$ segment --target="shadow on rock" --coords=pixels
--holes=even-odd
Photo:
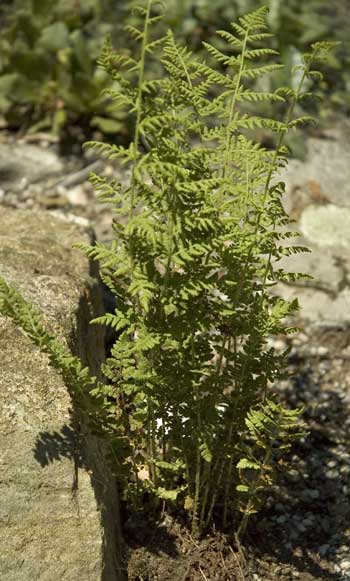
[[[51,433],[46,432],[42,432],[37,439],[34,451],[34,456],[37,462],[43,467],[55,461],[59,461],[63,458],[67,458],[73,461],[79,467],[86,467],[83,462],[82,455],[77,436],[76,430],[71,425],[63,425],[61,432],[56,431]]]

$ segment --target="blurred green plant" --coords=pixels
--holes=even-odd
[[[0,42],[0,111],[9,127],[26,131],[50,130],[59,135],[73,126],[79,126],[81,134],[87,134],[90,128],[109,133],[129,135],[131,130],[122,111],[116,111],[108,96],[100,92],[111,85],[105,71],[96,66],[104,38],[111,34],[115,46],[125,46],[128,54],[134,54],[134,48],[123,32],[123,24],[138,26],[139,15],[129,9],[133,2],[114,0],[15,0],[0,3],[0,19],[2,31]],[[265,4],[269,9],[269,25],[274,35],[268,46],[278,51],[284,65],[273,78],[258,79],[252,83],[252,89],[272,92],[280,85],[294,88],[298,82],[298,67],[309,44],[327,39],[340,42],[328,62],[321,67],[325,79],[313,79],[304,91],[323,94],[322,105],[304,99],[298,106],[298,114],[311,113],[323,118],[336,111],[345,114],[350,114],[350,44],[348,36],[349,0],[336,0],[327,4],[322,0],[215,0],[165,0],[166,14],[163,24],[163,33],[169,25],[191,49],[199,53],[203,52],[202,41],[212,42],[217,28],[224,27],[227,22],[234,21],[245,12],[254,10]],[[302,157],[304,152],[304,138],[291,135],[287,142],[293,154]],[[259,110],[260,114],[271,115],[270,103],[260,103]],[[266,135],[256,136],[265,142]],[[159,70],[152,72],[157,77]]]
[[[103,89],[111,86],[107,74],[95,65],[104,38],[109,34],[113,20],[112,2],[108,0],[73,0],[16,0],[12,5],[1,8],[4,24],[0,41],[0,110],[10,128],[20,128],[27,131],[49,130],[59,135],[64,128],[78,123],[82,128],[91,126],[106,133],[123,131],[125,123],[121,112],[116,112],[107,95],[103,94]],[[109,14],[109,22],[105,21]]]

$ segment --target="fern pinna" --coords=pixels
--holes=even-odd
[[[298,308],[297,301],[287,302],[269,291],[280,280],[294,280],[303,276],[286,272],[278,266],[279,258],[306,250],[287,243],[294,234],[280,200],[285,186],[278,179],[278,170],[287,163],[283,139],[288,130],[310,120],[305,117],[294,118],[294,107],[305,97],[304,83],[318,74],[311,69],[313,61],[324,58],[332,47],[329,43],[315,44],[300,67],[298,88],[282,88],[273,93],[256,92],[253,82],[262,75],[272,73],[281,65],[269,63],[267,59],[276,54],[272,48],[258,48],[271,35],[266,32],[266,7],[240,18],[228,31],[217,31],[221,47],[205,44],[216,69],[197,59],[186,47],[177,44],[170,30],[163,38],[156,35],[163,6],[155,0],[148,0],[134,9],[144,25],[127,27],[137,47],[133,53],[115,52],[107,42],[100,61],[120,88],[108,91],[116,106],[125,109],[134,123],[134,136],[128,147],[93,141],[86,144],[110,160],[116,159],[131,169],[129,185],[94,174],[90,177],[102,201],[113,206],[115,236],[111,244],[79,245],[92,258],[99,262],[101,276],[116,298],[117,308],[92,322],[113,327],[119,333],[103,370],[109,384],[98,384],[92,394],[104,409],[105,429],[117,443],[117,451],[123,449],[123,463],[134,475],[126,490],[137,501],[145,487],[166,503],[184,507],[191,519],[193,532],[203,531],[215,519],[229,525],[239,510],[244,511],[239,531],[244,531],[249,514],[254,511],[278,455],[267,437],[268,429],[282,443],[290,441],[300,410],[290,414],[275,402],[271,387],[285,370],[285,357],[267,346],[269,336],[294,332],[282,322]],[[244,105],[259,101],[279,102],[285,109],[284,121],[250,115]],[[261,128],[277,135],[275,150],[268,149],[254,141],[254,130]],[[244,471],[252,468],[260,470],[254,486],[248,486]]]

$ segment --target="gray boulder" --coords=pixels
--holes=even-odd
[[[5,190],[21,190],[32,184],[42,180],[46,178],[60,174],[64,169],[63,163],[56,153],[49,149],[47,149],[30,144],[4,144],[0,143],[0,174],[1,188]]]
[[[274,288],[287,299],[298,297],[301,307],[300,317],[302,322],[306,322],[315,327],[349,327],[350,323],[350,166],[349,162],[350,148],[350,120],[345,118],[336,123],[332,129],[325,130],[322,137],[310,137],[307,142],[307,157],[305,161],[291,160],[287,168],[281,175],[282,180],[286,182],[286,190],[284,204],[287,211],[296,221],[296,229],[302,235],[296,242],[311,249],[311,254],[300,254],[281,261],[279,265],[292,272],[303,272],[313,275],[313,280],[305,283],[285,285],[281,284]]]
[[[47,356],[9,319],[0,316],[0,350],[1,356],[0,379],[1,406],[0,411],[0,548],[0,577],[2,581],[115,581],[123,579],[120,556],[120,540],[117,489],[105,459],[105,446],[95,437],[86,435],[83,423],[74,409],[66,387],[59,373],[50,366]],[[101,312],[101,299],[97,283],[87,259],[82,253],[70,247],[74,241],[89,241],[88,234],[72,224],[43,213],[35,215],[27,211],[2,209],[0,219],[0,273],[42,312],[47,327],[56,333],[96,373],[103,358],[104,337],[101,328],[87,324],[90,318]]]

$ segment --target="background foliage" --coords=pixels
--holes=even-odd
[[[130,16],[130,2],[115,0],[16,0],[1,3],[0,12],[1,31],[0,46],[0,113],[5,116],[8,127],[27,131],[50,130],[62,136],[75,127],[83,140],[90,129],[97,129],[105,133],[117,133],[121,139],[131,131],[121,112],[116,112],[106,96],[101,96],[101,90],[111,84],[107,76],[96,64],[104,38],[111,35],[114,46],[131,46],[123,30],[124,23],[135,21],[135,16]],[[275,36],[270,47],[277,49],[285,66],[273,79],[259,80],[257,89],[271,91],[280,85],[294,86],[295,80],[291,68],[300,62],[301,56],[310,43],[326,39],[341,42],[326,66],[326,80],[314,87],[326,94],[326,98],[316,111],[322,118],[335,111],[350,114],[350,43],[348,36],[349,5],[347,0],[336,0],[329,4],[321,0],[215,0],[166,0],[166,17],[162,25],[164,29],[169,26],[196,52],[202,53],[202,41],[210,42],[216,29],[224,27],[227,22],[234,21],[243,13],[267,4],[270,10],[269,24]],[[267,104],[261,104],[260,111],[269,114]],[[302,108],[315,111],[315,105],[308,106],[305,101]],[[298,141],[294,153],[298,154],[302,143]]]
[[[123,130],[123,125],[108,104],[107,99],[101,95],[101,91],[108,85],[107,75],[95,65],[104,39],[114,26],[110,16],[113,12],[111,0],[83,0],[85,2],[64,0],[15,0],[14,3],[3,6],[2,10],[5,23],[0,42],[0,109],[11,127],[34,131],[48,129],[60,134],[64,128],[78,123],[83,127],[94,126],[105,132],[117,132]]]

